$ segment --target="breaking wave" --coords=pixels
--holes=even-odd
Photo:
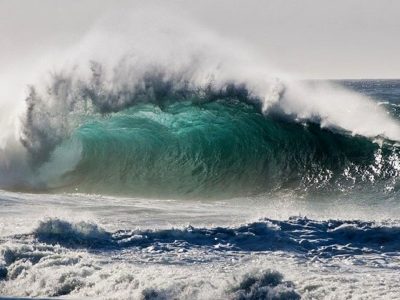
[[[232,43],[203,30],[184,30],[192,24],[167,29],[153,28],[151,20],[143,20],[136,16],[141,27],[149,21],[149,32],[144,36],[132,26],[127,26],[109,34],[108,29],[100,28],[90,33],[68,57],[61,56],[52,68],[56,71],[46,76],[39,75],[29,88],[23,111],[15,118],[18,126],[10,126],[8,112],[3,112],[8,124],[0,124],[3,130],[0,137],[0,187],[17,190],[70,191],[155,197],[228,197],[262,193],[277,189],[320,190],[348,190],[368,183],[381,185],[377,190],[392,191],[398,189],[400,128],[397,115],[390,115],[383,106],[370,98],[336,85],[320,82],[298,82],[285,77],[278,79],[260,56],[246,48]],[[100,51],[105,45],[110,45],[114,53]],[[191,32],[199,32],[199,36],[193,37]],[[229,53],[218,49],[232,49]]]
[[[89,109],[70,107],[67,115],[49,115],[33,92],[28,100],[29,106],[22,138],[22,142],[28,151],[35,180],[24,185],[32,189],[161,197],[228,197],[261,193],[279,189],[320,190],[347,190],[366,183],[372,185],[380,182],[381,190],[388,191],[395,189],[400,172],[398,146],[389,140],[384,140],[380,144],[360,135],[351,135],[342,129],[323,128],[316,120],[294,121],[278,111],[264,115],[260,102],[243,86],[228,85],[222,90],[193,91],[189,90],[173,91],[168,89],[168,84],[157,82],[159,91],[154,83],[150,85],[154,98],[149,99],[142,95],[131,95],[132,103],[125,103],[123,107],[98,105]],[[67,105],[83,105],[79,102]],[[87,106],[96,103],[93,99]]]
[[[59,123],[53,130],[51,123],[41,129],[32,124],[26,127],[23,141],[28,150],[41,181],[34,183],[41,188],[68,191],[160,197],[227,197],[260,193],[283,188],[309,190],[345,190],[361,184],[381,182],[382,190],[393,190],[400,173],[398,148],[388,140],[380,145],[363,136],[352,136],[342,130],[322,129],[320,124],[311,121],[295,122],[283,117],[279,113],[264,115],[260,104],[250,97],[247,89],[229,86],[226,90],[201,96],[199,91],[190,95],[177,92],[171,94],[162,90],[165,94],[114,112],[101,106],[107,113],[76,114],[68,120],[77,124],[69,128],[60,127],[67,132],[54,136],[59,128]],[[27,117],[28,121],[36,108],[33,107]]]

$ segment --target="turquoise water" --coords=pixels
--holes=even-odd
[[[209,197],[224,198],[236,196],[253,195],[280,189],[295,189],[301,191],[334,191],[358,188],[379,190],[398,189],[392,180],[398,171],[392,163],[400,150],[388,139],[381,145],[361,136],[353,136],[346,132],[324,129],[314,122],[298,123],[274,114],[264,116],[255,103],[232,97],[207,101],[203,99],[174,101],[165,101],[162,106],[154,103],[140,103],[116,112],[75,116],[76,127],[72,128],[70,135],[55,147],[55,152],[64,154],[73,151],[76,158],[73,168],[43,183],[47,188],[83,192],[155,197]],[[52,168],[57,168],[57,158],[49,156]]]

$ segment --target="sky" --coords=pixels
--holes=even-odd
[[[243,42],[255,48],[270,62],[281,70],[302,78],[400,78],[400,0],[337,0],[333,1],[317,0],[249,0],[245,1],[225,0],[171,0],[165,1],[147,1],[153,5],[162,4],[177,15],[184,14],[218,34],[226,38]],[[14,65],[28,63],[44,53],[69,46],[79,42],[83,35],[90,30],[98,20],[114,11],[138,10],[145,1],[104,0],[0,0],[0,69],[12,69]]]

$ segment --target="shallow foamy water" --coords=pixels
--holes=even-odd
[[[339,299],[347,297],[370,299],[381,297],[394,300],[400,292],[398,277],[400,262],[400,223],[395,219],[396,210],[386,210],[392,200],[377,202],[365,199],[349,203],[344,199],[336,199],[337,210],[332,210],[332,199],[323,199],[312,205],[312,199],[298,198],[292,195],[274,195],[218,201],[186,201],[137,199],[75,194],[54,195],[2,192],[1,200],[0,277],[0,295],[79,298],[86,297],[116,299],[262,299],[268,297],[272,299]],[[371,201],[367,207],[364,201]]]

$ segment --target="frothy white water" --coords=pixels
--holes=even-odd
[[[261,199],[238,199],[232,202],[197,202],[136,199],[81,195],[33,195],[2,192],[0,216],[0,295],[31,296],[102,297],[112,299],[171,299],[264,299],[250,296],[271,293],[279,300],[279,295],[301,295],[302,299],[339,298],[354,297],[395,299],[399,292],[398,277],[399,252],[395,251],[398,243],[398,222],[352,222],[327,230],[323,227],[336,221],[303,222],[301,218],[293,221],[297,230],[285,229],[287,217],[297,213],[323,220],[335,216],[341,218],[365,218],[381,220],[398,216],[398,212],[385,209],[382,200],[366,205],[362,199],[357,207],[347,207],[336,198],[336,212],[331,211],[332,201],[310,207],[309,203],[297,198]],[[262,224],[252,223],[260,217],[283,219],[282,225],[266,223],[268,230]],[[294,240],[278,237],[275,232],[285,232],[298,238],[298,252],[292,248]],[[375,242],[381,238],[383,247],[380,251]],[[278,274],[267,270],[277,271],[284,276],[281,280]],[[246,251],[247,246],[253,247],[253,251]],[[256,247],[264,245],[266,249]]]
[[[279,104],[281,108],[286,114],[293,115],[300,120],[311,120],[315,119],[320,123],[322,127],[343,129],[348,131],[354,135],[360,135],[372,138],[375,137],[383,137],[391,139],[398,142],[400,138],[400,131],[399,122],[391,118],[386,110],[379,106],[376,102],[361,95],[332,84],[322,83],[306,83],[302,85],[289,85],[287,92]]]

